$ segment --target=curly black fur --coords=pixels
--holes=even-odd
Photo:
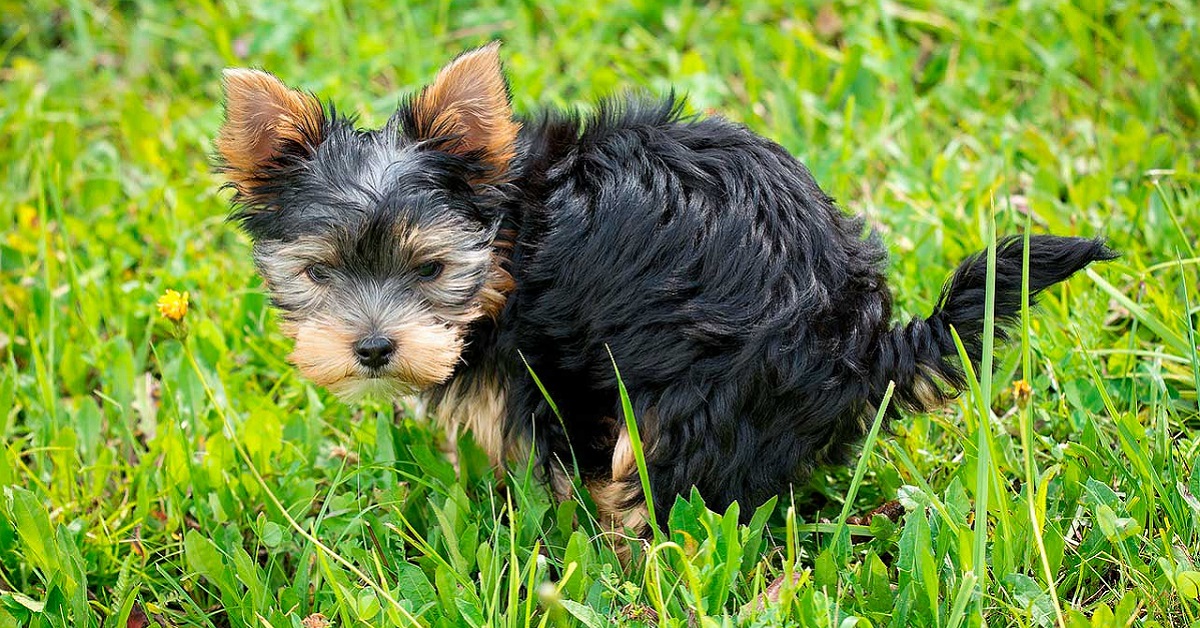
[[[509,357],[519,349],[555,400],[565,421],[560,426],[542,395],[519,368],[509,374],[509,437],[533,439],[544,460],[568,460],[571,443],[584,475],[609,473],[611,417],[621,417],[609,349],[618,365],[648,446],[646,455],[657,512],[665,516],[675,498],[695,485],[715,509],[739,500],[747,513],[818,465],[843,461],[852,445],[860,439],[890,380],[896,380],[895,399],[907,410],[921,410],[964,386],[949,328],[955,326],[973,360],[978,360],[983,329],[986,259],[982,253],[964,261],[944,290],[938,307],[930,317],[892,328],[890,295],[883,272],[885,252],[876,234],[865,232],[863,219],[842,214],[803,166],[779,146],[725,120],[683,118],[676,100],[603,105],[591,120],[548,115],[528,127],[524,160],[514,186],[525,193],[513,210],[520,233],[514,263],[519,289],[510,301],[491,350]],[[1094,261],[1115,257],[1099,240],[1034,235],[1031,239],[1030,298]],[[995,318],[1000,323],[1012,322],[1020,307],[1022,240],[1014,236],[1001,242],[997,253]],[[628,477],[630,495],[639,495],[638,477]],[[922,379],[937,398],[921,397]]]

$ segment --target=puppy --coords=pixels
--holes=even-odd
[[[973,362],[981,357],[987,260],[981,252],[955,270],[930,317],[894,324],[882,243],[861,218],[843,214],[802,165],[780,146],[724,119],[684,117],[678,100],[604,102],[588,117],[547,111],[526,118],[514,117],[496,43],[458,56],[378,130],[358,130],[351,119],[260,70],[225,71],[225,119],[216,145],[240,224],[253,240],[254,261],[296,347],[290,359],[305,377],[348,399],[366,393],[424,395],[440,422],[469,429],[496,465],[532,455],[559,496],[566,496],[576,469],[608,525],[648,533],[647,509],[619,397],[614,362],[632,402],[660,525],[676,497],[695,487],[716,510],[738,501],[746,514],[820,465],[841,463],[864,434],[891,380],[897,386],[887,416],[936,408],[965,386],[950,328],[956,329]],[[1030,238],[1029,298],[1096,261],[1116,256],[1099,240],[1035,235]],[[997,244],[994,314],[999,323],[1013,323],[1020,310],[1023,241],[1013,236]]]

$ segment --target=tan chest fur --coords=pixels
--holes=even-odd
[[[483,449],[495,467],[519,453],[505,447],[503,428],[506,406],[506,394],[498,377],[484,376],[470,380],[456,379],[450,383],[435,406],[429,409],[438,422],[453,438],[463,429],[469,430],[477,444]]]

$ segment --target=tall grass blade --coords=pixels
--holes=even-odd
[[[620,375],[619,369],[610,349],[608,350],[617,382],[624,421],[636,462],[648,513],[649,523],[656,543],[661,540],[662,532],[659,528],[650,481],[641,439],[629,394]]]

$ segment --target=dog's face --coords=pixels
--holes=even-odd
[[[254,241],[254,261],[284,319],[283,329],[296,341],[291,360],[305,377],[345,397],[376,391],[389,394],[424,389],[448,380],[459,361],[467,328],[473,321],[498,312],[512,283],[499,260],[497,203],[514,153],[518,125],[513,121],[495,44],[460,56],[380,130],[357,131],[350,120],[323,109],[313,96],[287,88],[271,75],[249,69],[225,72],[226,118],[217,146],[239,210],[235,214]]]

